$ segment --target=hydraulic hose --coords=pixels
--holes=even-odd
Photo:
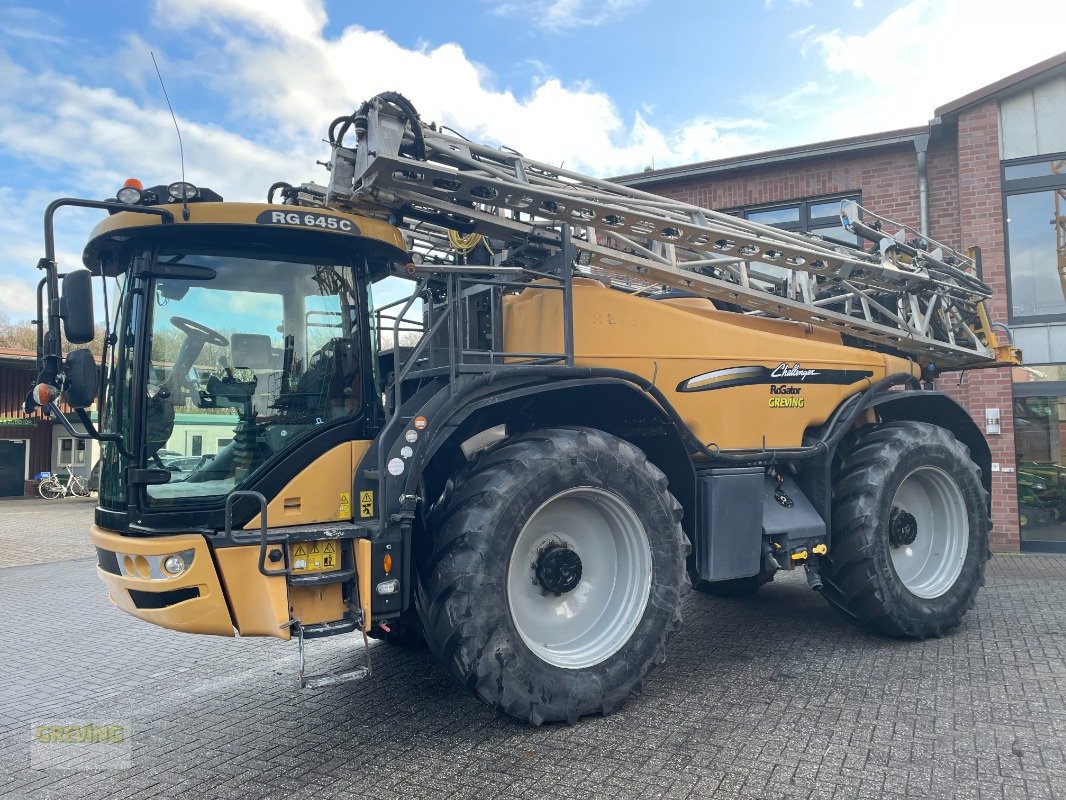
[[[345,117],[339,117],[332,122],[328,129],[328,138],[331,144],[339,147],[348,131],[358,118],[365,116],[373,102],[377,100],[392,104],[401,110],[405,116],[414,137],[414,143],[408,154],[419,160],[426,160],[426,147],[419,114],[410,101],[402,95],[396,92],[387,91],[380,93],[370,100],[363,102],[351,116]]]

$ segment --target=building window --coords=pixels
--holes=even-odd
[[[228,445],[232,443],[233,439],[232,438],[217,438],[217,449],[221,450]]]
[[[840,223],[839,213],[841,200],[861,201],[861,196],[857,194],[837,196],[805,199],[788,203],[733,209],[728,212],[755,222],[778,227],[789,230],[813,233],[844,244],[854,246],[859,244],[858,237],[844,229]]]
[[[203,454],[203,439],[202,435],[193,435],[191,438],[190,456],[199,456]]]
[[[1022,550],[1066,551],[1066,365],[1049,365],[1037,364],[1014,368],[1014,418],[1019,519]]]
[[[1066,154],[1057,156],[1003,163],[1003,186],[1011,317],[1011,322],[1045,322],[1066,320]]]
[[[86,444],[84,440],[76,440],[72,438],[61,438],[59,441],[60,445],[59,454],[59,466],[76,465],[81,465],[85,463],[85,458]]]

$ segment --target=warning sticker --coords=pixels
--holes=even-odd
[[[351,517],[351,492],[341,492],[339,496],[339,517],[343,519],[344,518]]]
[[[360,518],[368,518],[373,516],[374,512],[374,491],[360,491]]]
[[[340,569],[340,562],[339,543],[331,541],[316,541],[290,545],[291,564],[293,573],[302,573],[328,571]]]

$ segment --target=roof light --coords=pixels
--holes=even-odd
[[[199,193],[198,188],[192,184],[187,182],[176,182],[168,185],[168,194],[175,200],[191,200],[197,197]]]
[[[140,203],[144,195],[144,187],[140,180],[133,178],[128,178],[124,183],[122,188],[116,194],[117,200],[122,203],[132,205]]]

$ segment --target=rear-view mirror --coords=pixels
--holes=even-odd
[[[69,406],[76,409],[84,409],[92,405],[96,398],[98,379],[98,371],[94,356],[89,349],[79,349],[69,353],[65,361],[66,383],[64,390],[64,399]]]
[[[63,324],[63,331],[65,339],[74,344],[84,344],[92,341],[95,335],[95,330],[91,278],[90,270],[81,268],[72,271],[63,276],[60,314]]]

